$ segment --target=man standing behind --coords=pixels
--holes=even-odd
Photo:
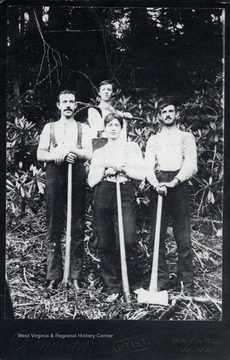
[[[159,290],[169,289],[169,274],[166,262],[165,247],[165,240],[169,217],[171,216],[173,230],[178,252],[178,258],[177,277],[178,283],[183,282],[184,291],[189,295],[193,295],[194,287],[193,274],[192,251],[190,232],[189,186],[188,181],[197,171],[197,156],[195,140],[194,136],[190,133],[179,130],[176,123],[177,115],[176,109],[172,102],[164,101],[159,107],[159,116],[163,126],[161,132],[155,135],[151,136],[147,143],[145,157],[148,170],[147,179],[152,186],[150,192],[150,215],[151,227],[150,250],[152,256],[154,242],[158,194],[163,196],[163,202],[161,226],[159,255],[158,272],[158,284]]]
[[[57,106],[60,111],[60,120],[46,124],[41,134],[37,154],[38,160],[46,162],[46,185],[45,189],[46,199],[47,235],[47,291],[56,288],[63,275],[61,249],[61,238],[64,225],[64,211],[67,200],[67,185],[68,163],[72,164],[72,213],[73,215],[71,229],[71,258],[70,277],[76,290],[79,290],[79,280],[81,276],[83,257],[84,226],[86,185],[86,175],[84,162],[90,159],[92,154],[90,131],[88,125],[74,121],[74,111],[76,107],[76,100],[74,92],[66,90],[60,93],[58,99]]]
[[[112,100],[114,93],[114,84],[109,80],[105,80],[100,83],[99,87],[98,92],[99,103],[97,107],[93,107],[89,108],[88,113],[88,122],[90,126],[92,133],[93,142],[93,146],[95,149],[100,147],[104,145],[107,141],[107,137],[104,126],[104,120],[106,116],[110,113],[114,113],[115,112],[119,114],[124,119],[132,119],[132,114],[128,112],[122,112],[114,109],[112,105]],[[127,125],[125,120],[124,125],[122,129],[121,135],[121,139],[126,142],[127,138]]]

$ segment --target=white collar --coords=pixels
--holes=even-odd
[[[179,131],[178,127],[176,127],[168,129],[168,128],[164,126],[161,131],[161,134],[169,135],[173,135],[175,133]]]
[[[75,123],[76,122],[75,119],[71,118],[72,119],[61,119],[60,118],[59,123],[64,125],[69,124]]]

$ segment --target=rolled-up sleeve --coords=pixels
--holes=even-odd
[[[146,177],[149,183],[154,187],[156,187],[159,183],[157,179],[154,171],[155,165],[155,155],[156,157],[155,150],[155,137],[153,136],[151,136],[148,141],[146,146],[145,159]]]
[[[134,143],[128,142],[129,148],[129,160],[126,168],[127,174],[129,177],[137,180],[144,180],[145,178],[146,173],[145,164],[142,154],[141,150],[138,144],[133,142]]]
[[[39,143],[37,151],[37,159],[40,161],[46,161],[47,158],[50,152],[50,124],[46,124],[44,127],[42,132],[40,136]]]
[[[195,140],[194,136],[191,133],[188,132],[184,133],[183,146],[183,156],[182,165],[180,170],[176,177],[182,182],[189,180],[190,178],[196,174],[197,170],[197,152]]]
[[[93,187],[102,180],[104,174],[105,166],[104,158],[100,149],[96,150],[95,150],[92,157],[90,169],[88,177],[88,183],[90,187]]]
[[[88,125],[86,124],[82,124],[82,147],[83,153],[85,158],[89,160],[92,156],[92,134],[90,129]]]

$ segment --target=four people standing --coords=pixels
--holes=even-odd
[[[110,297],[108,301],[116,299],[121,291],[121,280],[118,247],[118,222],[116,192],[116,177],[120,180],[124,232],[129,274],[137,258],[136,249],[136,202],[132,180],[142,180],[146,177],[151,185],[150,204],[151,235],[150,242],[150,252],[152,256],[155,230],[156,207],[158,194],[164,196],[162,217],[158,275],[160,289],[169,289],[169,277],[165,254],[165,236],[170,214],[178,250],[178,280],[183,282],[184,290],[191,295],[193,291],[192,249],[190,235],[190,222],[188,181],[197,171],[195,139],[191,133],[180,131],[177,127],[176,122],[177,114],[175,106],[171,103],[163,103],[160,108],[160,118],[163,124],[162,131],[148,140],[146,149],[145,164],[139,146],[135,143],[126,141],[126,134],[123,117],[131,118],[131,114],[115,112],[111,105],[113,85],[106,81],[100,84],[99,92],[100,98],[99,111],[94,108],[89,109],[88,119],[91,130],[88,125],[79,123],[74,120],[74,110],[76,106],[76,101],[74,93],[67,91],[60,93],[57,105],[61,113],[61,117],[59,121],[45,125],[41,135],[37,155],[39,160],[47,163],[46,188],[47,236],[47,272],[48,288],[54,288],[62,277],[61,238],[64,222],[64,205],[66,201],[67,177],[67,169],[68,163],[73,163],[72,222],[71,279],[78,290],[82,267],[84,230],[85,198],[86,177],[84,163],[92,157],[88,181],[90,186],[94,188],[93,202],[94,218],[96,224],[99,241],[99,251],[101,258],[101,273]],[[91,144],[92,138],[102,138],[107,139],[102,146],[95,147],[93,157]],[[132,285],[136,288],[135,279]]]

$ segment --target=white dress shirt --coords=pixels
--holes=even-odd
[[[146,172],[145,170],[145,166],[141,150],[137,143],[133,142],[124,142],[120,141],[118,146],[114,146],[114,144],[107,143],[106,145],[101,148],[94,151],[92,159],[91,164],[88,181],[89,182],[89,186],[93,187],[99,182],[103,180],[105,168],[112,166],[118,168],[122,167],[124,165],[128,177],[138,180],[144,180]],[[127,180],[127,176],[119,175],[119,182],[123,182]],[[108,181],[115,182],[117,177],[113,176],[107,179]]]
[[[37,153],[39,160],[46,161],[42,158],[46,151],[48,153],[52,156],[52,153],[63,151],[71,147],[77,147],[78,132],[78,128],[77,123],[74,119],[70,119],[66,120],[61,119],[54,123],[56,147],[55,148],[51,142],[51,126],[49,122],[45,125],[41,134]],[[82,149],[87,151],[91,149],[92,145],[91,144],[91,133],[88,125],[82,123]]]
[[[156,162],[158,163],[159,170],[164,171],[180,171],[176,176],[181,182],[185,181],[192,177],[197,171],[197,154],[195,140],[194,136],[191,133],[182,131],[176,128],[169,131],[163,127],[162,131],[155,135],[151,136],[147,143],[145,156],[145,160],[147,169],[147,180],[155,187],[158,183],[154,170]]]

